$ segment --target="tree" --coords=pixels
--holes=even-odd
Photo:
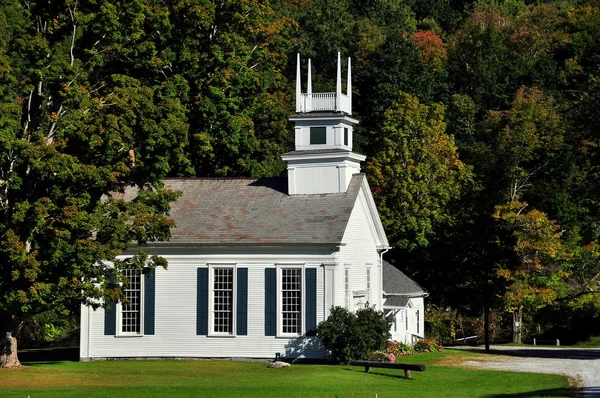
[[[546,214],[534,209],[526,212],[527,203],[512,201],[505,205],[497,206],[494,217],[503,223],[504,227],[510,230],[514,238],[514,250],[518,257],[518,263],[509,263],[507,267],[500,267],[497,272],[498,276],[508,282],[508,286],[502,299],[505,309],[513,313],[513,343],[521,343],[522,311],[534,311],[563,297],[567,294],[566,283],[571,274],[565,262],[572,256],[561,242],[562,232],[560,226],[554,221],[549,219]]]
[[[430,236],[434,234],[435,226],[451,221],[446,209],[448,204],[459,197],[462,185],[470,179],[470,171],[458,158],[457,150],[453,138],[445,133],[444,113],[442,107],[436,104],[429,106],[420,103],[416,97],[404,93],[400,102],[384,114],[381,131],[383,139],[382,149],[369,160],[366,169],[383,224],[390,237],[390,241],[395,247],[408,249],[426,245]]]
[[[167,77],[151,64],[158,62],[154,50],[162,39],[144,32],[160,28],[162,10],[146,6],[139,0],[121,6],[109,1],[98,4],[73,0],[54,2],[21,2],[5,1],[0,9],[0,64],[0,203],[0,334],[12,333],[12,339],[4,348],[1,366],[17,366],[15,335],[29,316],[52,309],[77,310],[80,302],[99,307],[104,299],[118,300],[123,298],[121,287],[129,282],[120,272],[126,267],[145,272],[156,266],[166,266],[164,259],[142,253],[125,260],[115,259],[133,242],[142,245],[151,241],[168,239],[173,225],[168,217],[169,205],[178,195],[162,189],[161,178],[170,173],[187,170],[189,164],[184,153],[187,135],[185,109],[178,96],[182,81],[176,77]],[[138,197],[129,201],[115,198],[111,193],[121,191],[127,185],[139,187]]]
[[[287,132],[287,116],[293,111],[291,86],[282,72],[287,62],[286,52],[294,42],[296,22],[278,10],[285,7],[285,1],[253,1],[249,0],[197,1],[178,0],[167,6],[159,6],[168,16],[160,35],[166,37],[165,56],[160,65],[166,76],[181,76],[189,87],[184,99],[188,112],[190,146],[188,154],[197,176],[254,176],[267,177],[278,176],[284,172],[285,166],[278,156],[291,146],[291,137]]]

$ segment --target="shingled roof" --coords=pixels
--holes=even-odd
[[[176,226],[172,231],[171,244],[294,244],[340,244],[365,174],[356,174],[352,178],[346,193],[298,195],[287,195],[287,179],[191,178],[168,178],[164,180],[165,188],[184,193],[176,202],[172,203],[170,216],[174,219]],[[128,188],[125,193],[125,199],[132,199],[136,193],[135,188]]]
[[[386,261],[384,259],[383,264],[383,289],[386,296],[385,307],[405,307],[411,297],[419,297],[428,295],[427,291],[401,271]]]

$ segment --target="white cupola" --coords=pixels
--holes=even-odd
[[[307,92],[301,93],[300,54],[297,58],[296,113],[289,118],[295,125],[295,151],[282,154],[282,159],[288,163],[288,191],[290,195],[303,194],[336,193],[346,192],[352,175],[360,172],[360,162],[365,160],[366,156],[352,152],[353,128],[359,121],[352,118],[351,61],[348,57],[348,65],[346,95],[342,93],[341,72],[341,58],[338,52],[336,91],[327,93],[312,93],[311,60],[308,60]]]

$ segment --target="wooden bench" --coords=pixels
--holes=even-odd
[[[372,367],[384,368],[403,369],[405,373],[405,378],[411,378],[411,370],[418,371],[425,371],[425,365],[419,364],[408,364],[394,363],[374,361],[352,361],[350,365],[357,366],[364,366],[366,372],[370,372]]]

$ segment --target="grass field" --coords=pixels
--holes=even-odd
[[[403,371],[391,369],[374,369],[369,373],[364,372],[364,368],[339,365],[294,365],[290,368],[280,369],[269,369],[266,363],[255,363],[220,361],[103,361],[84,363],[73,362],[31,363],[20,369],[0,369],[0,397],[146,397],[357,397],[529,397],[540,396],[565,397],[574,396],[574,390],[568,387],[568,380],[563,376],[464,369],[453,366],[473,354],[464,352],[447,351],[442,353],[421,354],[410,357],[400,358],[397,362],[424,363],[427,367],[426,372],[413,372],[412,380],[404,378]]]

